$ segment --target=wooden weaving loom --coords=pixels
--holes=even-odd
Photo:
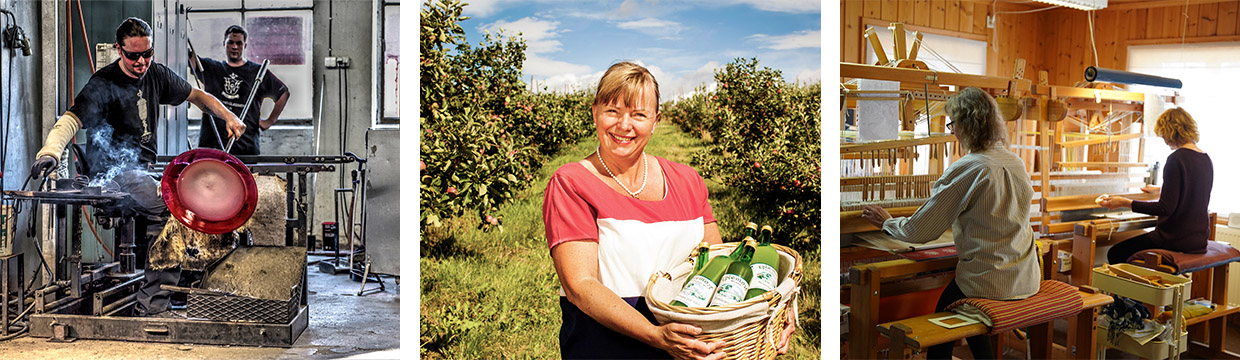
[[[1047,85],[1045,71],[1040,71],[1038,84],[1024,78],[1024,59],[1017,60],[1012,78],[929,71],[924,63],[914,59],[921,43],[917,41],[907,55],[901,45],[905,43],[903,25],[892,24],[895,40],[894,59],[888,59],[873,32],[866,32],[879,60],[877,65],[841,63],[841,85],[840,206],[841,242],[849,244],[854,234],[879,230],[860,217],[861,205],[881,205],[895,217],[912,215],[929,197],[931,188],[946,167],[962,155],[954,135],[945,133],[946,116],[942,104],[958,90],[972,85],[994,95],[1008,123],[1008,147],[1025,161],[1035,192],[1029,219],[1045,250],[1046,278],[1086,286],[1061,270],[1060,249],[1066,254],[1073,248],[1072,235],[1076,224],[1096,219],[1094,198],[1104,193],[1140,200],[1157,199],[1157,195],[1145,194],[1137,190],[1148,176],[1144,162],[1145,94],[1109,88],[1089,88]],[[841,294],[850,304],[847,354],[849,358],[877,358],[882,339],[875,331],[881,312],[877,299],[944,286],[951,280],[955,258],[918,262],[905,259],[866,263],[865,258],[890,259],[890,252],[844,247],[841,251],[841,261],[857,264],[844,274]],[[898,122],[901,130],[899,139],[859,142],[855,140],[860,117],[858,103],[873,100],[899,100],[898,118],[882,120]],[[900,83],[896,91],[879,91],[860,89],[855,79],[886,80]],[[1068,335],[1072,339],[1077,329],[1087,327],[1074,320]],[[1070,259],[1073,263],[1092,264],[1094,259]],[[1076,356],[1093,357],[1092,351],[1078,351]]]

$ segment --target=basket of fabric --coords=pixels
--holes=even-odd
[[[687,260],[669,270],[653,273],[646,288],[645,301],[660,324],[674,322],[690,324],[700,327],[703,331],[695,337],[703,342],[725,341],[725,346],[721,350],[727,353],[726,359],[772,359],[776,357],[781,334],[789,321],[789,311],[795,317],[802,273],[803,260],[797,252],[785,246],[772,244],[780,254],[779,280],[775,290],[731,305],[710,307],[682,307],[670,305],[694,268],[697,251],[692,252]],[[710,258],[731,253],[741,242],[735,242],[710,246]]]

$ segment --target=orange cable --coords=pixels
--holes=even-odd
[[[87,31],[86,31],[84,19],[82,12],[81,0],[77,0],[79,18],[81,26],[83,33],[84,45],[87,50],[87,55],[91,65],[90,68],[92,75],[95,71],[95,63],[93,58],[92,49],[91,49]]]
[[[98,234],[92,220],[90,216],[86,216],[87,223],[90,229],[96,240],[100,245],[106,253],[107,252],[115,261],[116,259],[114,254],[103,242],[101,238]],[[80,205],[84,216],[87,212],[86,205]]]
[[[70,92],[69,101],[69,106],[73,105],[73,99],[72,92],[75,87],[73,74],[74,70],[73,60],[73,56],[71,16],[66,16],[66,23],[67,35],[69,44],[68,49],[69,54],[68,61],[68,68],[69,94]],[[71,11],[72,7],[72,0],[66,0],[67,12]]]

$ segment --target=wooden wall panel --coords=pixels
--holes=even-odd
[[[879,18],[884,19],[897,19],[899,15],[899,7],[898,0],[883,0],[882,5],[882,12]]]
[[[973,16],[975,11],[975,4],[971,2],[960,2],[959,26],[959,31],[966,33],[970,33],[974,32],[973,25]],[[976,5],[977,8],[985,9],[985,5]],[[986,10],[980,10],[984,12]]]
[[[951,31],[960,31],[960,0],[947,0],[945,15],[945,29]]]
[[[1216,3],[1212,4],[1202,4],[1200,7],[1197,36],[1202,37],[1213,36],[1217,35],[1217,19],[1219,16],[1219,4]]]
[[[931,4],[929,0],[915,0],[913,3],[914,8],[913,17],[912,17],[914,25],[923,26],[930,26],[930,22]]]
[[[912,23],[915,16],[915,3],[911,0],[899,0],[899,8],[898,19],[907,23]],[[885,18],[884,20],[896,20],[894,19],[889,19]]]
[[[1199,29],[1200,19],[1201,14],[1200,9],[1201,5],[1192,5],[1187,7],[1182,14],[1187,14],[1180,17],[1182,23],[1182,33],[1178,32],[1175,34],[1178,35],[1186,34],[1189,36],[1195,37]]]
[[[1178,7],[1166,7],[1164,13],[1164,26],[1161,38],[1167,38],[1180,37],[1183,30],[1182,26],[1184,22],[1184,13],[1185,9]]]
[[[1219,4],[1218,8],[1217,27],[1217,31],[1216,35],[1221,36],[1233,35],[1236,34],[1237,14],[1238,9],[1240,9],[1240,2],[1224,2]]]
[[[1163,31],[1166,21],[1164,21],[1165,13],[1166,8],[1155,8],[1153,9],[1148,9],[1147,18],[1147,29],[1145,38],[1150,39],[1163,38],[1164,36]]]
[[[1147,17],[1148,9],[1138,9],[1136,10],[1131,10],[1129,27],[1130,31],[1128,39],[1145,39],[1146,32],[1148,27]]]
[[[947,8],[946,0],[930,0],[930,27],[938,29],[946,29],[946,24],[945,20],[946,14],[946,6]]]
[[[864,2],[863,11],[863,16],[867,18],[879,18],[881,15],[881,8],[883,3],[879,1],[870,0]],[[864,28],[861,29],[864,30]]]
[[[1015,58],[1027,59],[1026,78],[1036,80],[1037,70],[1048,70],[1052,85],[1070,85],[1081,80],[1083,68],[1094,64],[1093,46],[1097,46],[1099,66],[1125,70],[1127,63],[1127,47],[1133,43],[1180,43],[1182,34],[1192,42],[1200,42],[1203,38],[1218,37],[1220,41],[1233,40],[1240,32],[1240,0],[1194,1],[1186,7],[1182,4],[1150,8],[1124,7],[1095,11],[1094,44],[1090,44],[1088,22],[1085,12],[1069,9],[1058,9],[1028,14],[1000,14],[997,18],[997,34],[986,26],[987,16],[993,13],[992,1],[968,0],[841,0],[841,61],[856,62],[863,60],[862,19],[867,18],[884,22],[900,21],[949,34],[970,34],[987,39],[998,51],[987,50],[987,76],[1010,76]],[[1040,4],[1029,5],[998,2],[999,11],[1016,11],[1040,8]]]
[[[844,49],[841,53],[842,57],[841,61],[857,63],[860,63],[864,60],[861,55],[862,47],[860,42],[861,38],[861,22],[864,0],[843,0],[841,3],[842,24],[843,28],[841,32],[841,44],[844,44]]]

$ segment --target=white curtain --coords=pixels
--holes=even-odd
[[[1236,101],[1234,79],[1240,79],[1240,41],[1211,43],[1129,46],[1127,71],[1180,79],[1183,83],[1183,88],[1179,90],[1183,101],[1178,104],[1196,119],[1200,136],[1199,146],[1210,155],[1214,165],[1214,185],[1212,190],[1210,210],[1225,216],[1230,213],[1240,211],[1240,188],[1230,185],[1226,180],[1240,178],[1240,169],[1234,162],[1232,154],[1240,153],[1240,143],[1234,140],[1240,127],[1240,123],[1236,120],[1233,106]],[[1149,137],[1146,142],[1145,163],[1164,162],[1171,149],[1152,132],[1157,114],[1147,114],[1147,128]],[[1133,87],[1134,91],[1167,91],[1160,88],[1143,88]]]

